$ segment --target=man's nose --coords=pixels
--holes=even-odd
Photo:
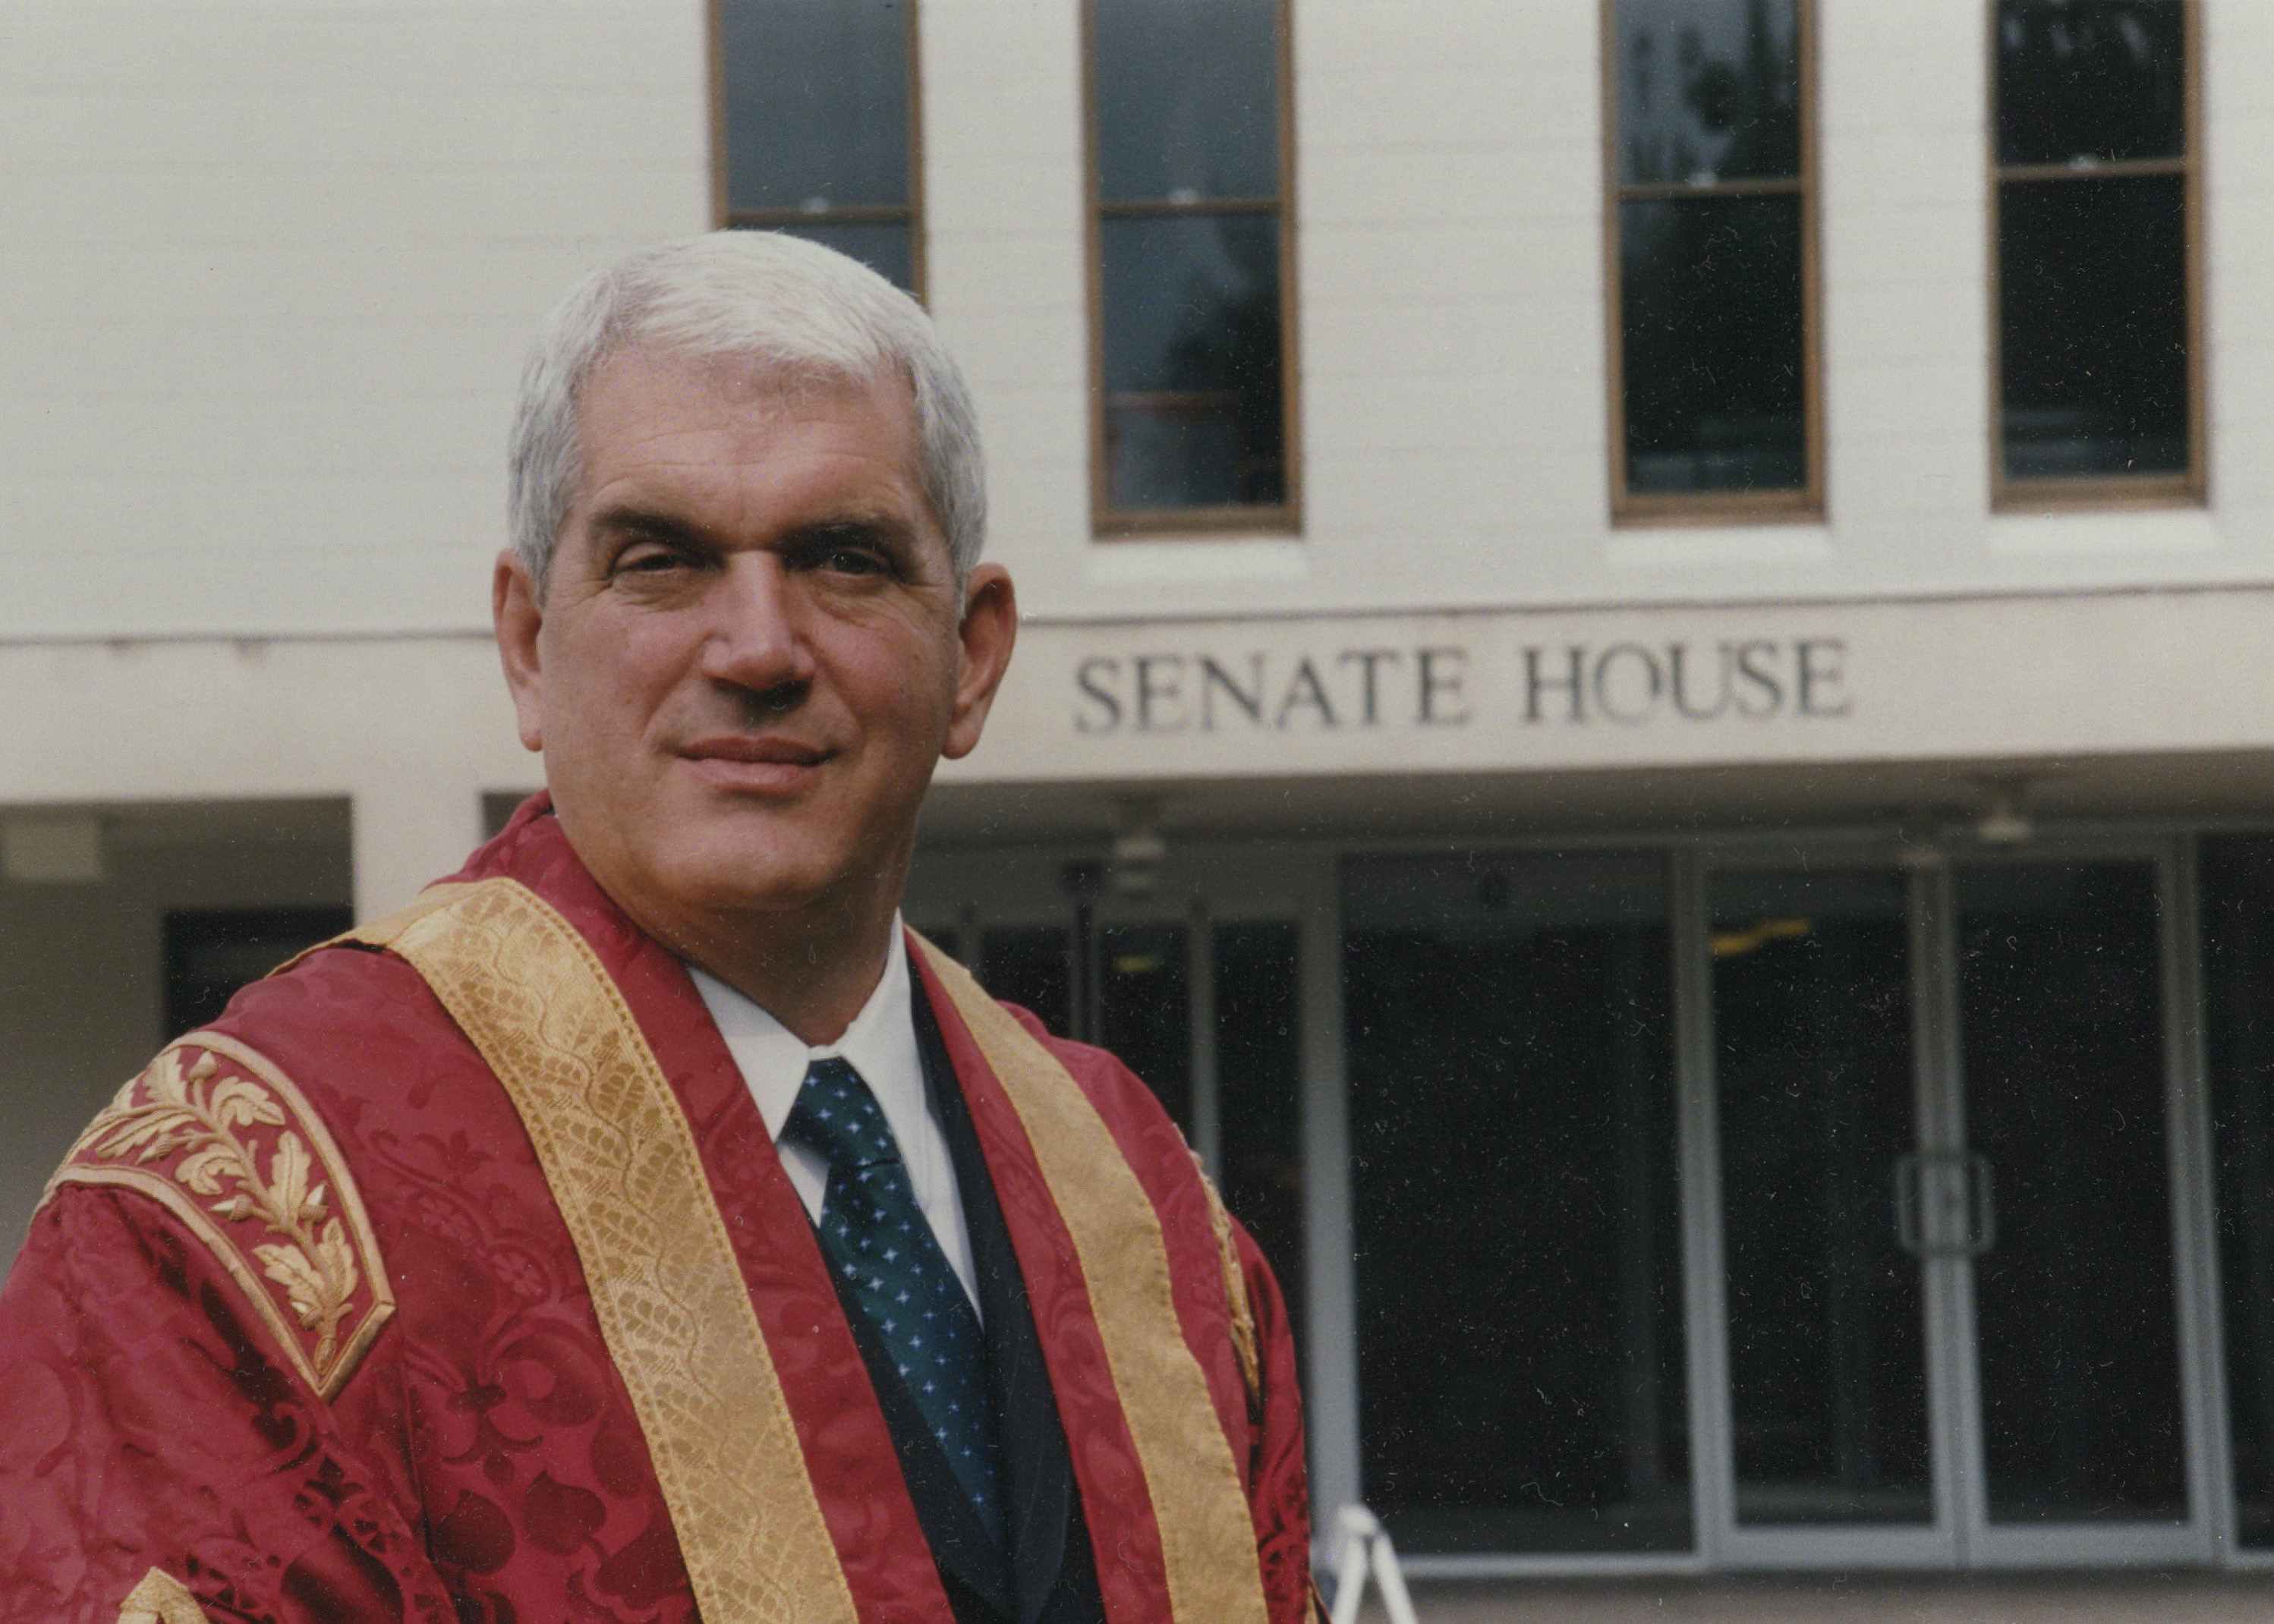
[[[811,653],[803,635],[795,579],[772,553],[748,553],[732,559],[723,570],[711,603],[712,619],[703,654],[702,673],[712,680],[761,694],[808,682],[812,673]]]

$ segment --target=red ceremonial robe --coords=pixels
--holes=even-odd
[[[514,1101],[417,970],[395,954],[346,945],[318,951],[241,993],[218,1023],[171,1046],[81,1140],[36,1217],[0,1302],[0,1620],[232,1620],[552,1624],[574,1619],[660,1624],[697,1616],[687,1562],[641,1419],[603,1334],[579,1255]],[[682,966],[607,901],[538,798],[456,877],[516,879],[568,923],[615,987],[683,1115],[794,1421],[798,1448],[858,1618],[946,1624],[949,1611],[863,1365],[762,1119]],[[1309,1616],[1308,1529],[1292,1342],[1272,1274],[1244,1231],[1226,1227],[1178,1132],[1143,1084],[1104,1051],[1045,1040],[1107,1128],[1158,1220],[1175,1313],[1246,1497],[1266,1617],[1282,1624]],[[1063,1207],[1009,1098],[930,963],[911,952],[968,1107],[1025,1282],[1089,1527],[1102,1598],[1115,1624],[1191,1616],[1162,1528],[1178,1508],[1147,1480],[1132,1432],[1141,1398],[1108,1360],[1097,1312],[1113,1281],[1085,1280]]]

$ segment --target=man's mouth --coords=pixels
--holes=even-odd
[[[821,747],[776,735],[720,734],[697,739],[680,751],[699,775],[719,789],[745,793],[776,794],[796,792],[809,784],[817,769],[828,761],[833,753]]]
[[[821,748],[772,735],[734,735],[712,736],[693,741],[681,753],[692,759],[759,764],[812,766],[820,764],[831,754]]]

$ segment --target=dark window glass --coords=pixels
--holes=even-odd
[[[1108,201],[1276,197],[1278,188],[1277,48],[1273,0],[1111,0],[1094,7],[1093,47],[1099,66],[1096,85],[1100,196]]]
[[[814,208],[907,202],[907,6],[898,0],[728,0],[721,18],[727,102],[729,203],[735,207]]]
[[[1619,255],[1615,310],[1620,357],[1614,499],[1645,510],[1683,508],[1682,499],[1761,495],[1786,511],[1811,491],[1810,416],[1816,398],[1807,332],[1811,190],[1803,117],[1804,0],[1614,0],[1611,15],[1613,162],[1609,216]]]
[[[1999,185],[2000,327],[2005,469],[2009,477],[2027,478],[2185,471],[2188,462],[2189,395],[2185,179],[2172,176],[2007,182]]]
[[[1290,506],[1286,340],[1281,302],[1287,199],[1282,194],[1281,0],[1089,0],[1090,77],[1097,261],[1094,268],[1102,379],[1093,429],[1101,524],[1199,511],[1239,518]]]
[[[1277,503],[1284,499],[1281,335],[1278,304],[1278,222],[1269,215],[1175,215],[1106,220],[1101,231],[1106,376],[1105,430],[1108,466],[1117,505],[1135,509]]]
[[[237,990],[265,975],[299,951],[351,928],[352,909],[338,906],[305,906],[246,909],[192,909],[167,912],[161,925],[165,981],[164,1017],[169,1034],[177,1034],[217,1019]]]
[[[1186,926],[1114,924],[1102,927],[1098,931],[1099,1043],[1123,1061],[1150,1086],[1188,1139],[1192,1135],[1191,1042],[1187,929]]]
[[[1619,206],[1628,491],[1654,494],[1800,488],[1806,480],[1801,198],[1786,195],[1628,201]]]
[[[2202,849],[2201,883],[2208,1052],[2216,1164],[2216,1207],[2230,1435],[2239,1541],[2251,1549],[2274,1549],[2274,835],[2208,838]]]
[[[1345,874],[1346,989],[1364,1493],[1405,1550],[1571,1552],[1687,1548],[1691,1541],[1673,1090],[1667,872],[1653,858],[1458,855],[1354,861]]]
[[[2006,164],[2069,163],[2081,160],[2120,161],[2182,156],[2185,150],[2184,18],[2181,0],[1999,0],[1995,19],[1999,162]]]
[[[1800,57],[1795,0],[1620,0],[1615,9],[1618,178],[1628,183],[1706,183],[1757,177],[1795,177],[1800,174]]]
[[[789,230],[851,254],[907,289],[915,285],[911,146],[914,114],[909,78],[912,0],[719,0],[727,224]]]
[[[1921,1273],[1901,1242],[1895,1193],[1915,1149],[1916,1132],[1906,884],[1900,870],[1718,875],[1713,889],[1713,1004],[1724,1221],[1733,1445],[1738,1521],[1746,1523],[1916,1523],[1932,1521]]]
[[[1065,1035],[1073,1033],[1072,936],[1065,928],[1043,926],[994,929],[982,932],[982,960],[978,974],[987,990],[997,998],[1022,1006],[1036,1015],[1051,1033]]]
[[[2011,1523],[2178,1520],[2187,1512],[2167,1150],[2161,961],[2155,869],[2145,861],[1985,866],[1959,871],[1956,940],[1968,1150],[1976,1157],[1973,1283],[1981,1395],[1983,1466],[1992,1520]]]
[[[2194,485],[2195,363],[2191,352],[2190,146],[2185,6],[2180,0],[1999,0],[1995,14],[1999,474],[2021,481],[2159,479]]]
[[[1289,922],[1218,925],[1213,935],[1221,1154],[1219,1182],[1227,1207],[1240,1220],[1274,1268],[1301,1350],[1304,1332],[1304,1186],[1300,1138],[1300,1061],[1297,928]]]
[[[486,792],[482,797],[481,807],[485,838],[493,838],[501,832],[513,814],[528,796],[528,791]]]

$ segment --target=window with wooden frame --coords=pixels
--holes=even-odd
[[[1819,515],[1824,507],[1814,135],[1813,0],[1605,0],[1603,21],[1608,319],[1612,513],[1617,522],[1746,520]]]
[[[921,298],[924,284],[915,0],[712,0],[714,213],[721,226],[782,230],[842,251]]]
[[[2202,499],[2205,487],[2196,49],[2195,0],[1992,0],[1992,492],[1999,505]]]
[[[1291,93],[1287,0],[1086,0],[1085,15],[1092,380],[1093,521],[1099,534],[1221,530],[1289,531],[1299,528],[1294,390]]]

